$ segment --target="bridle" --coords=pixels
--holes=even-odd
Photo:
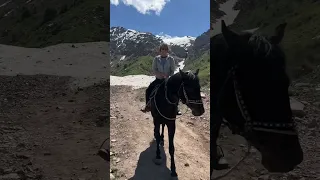
[[[166,100],[167,103],[173,105],[178,106],[178,105],[180,98],[181,100],[179,92],[182,87],[183,95],[186,100],[184,103],[182,100],[182,103],[187,105],[192,104],[199,104],[199,105],[203,104],[202,99],[198,100],[196,100],[190,99],[185,89],[184,82],[181,82],[180,86],[179,87],[177,96],[178,98],[177,102],[172,102],[168,97],[168,88],[167,83],[170,78],[170,77],[166,79],[160,84],[155,88],[151,94],[150,100],[153,99],[154,103],[158,113],[164,118],[168,120],[176,120],[176,118],[170,118],[163,115],[160,111],[157,105],[156,99],[156,95],[160,86],[164,84],[164,86],[165,92],[164,92]]]
[[[233,66],[229,71],[227,77],[219,95],[220,97],[228,81],[232,78],[233,82],[234,91],[238,107],[244,120],[245,120],[244,129],[240,134],[246,136],[252,132],[254,131],[267,132],[280,134],[293,135],[297,135],[296,126],[294,122],[290,123],[265,122],[261,122],[255,121],[251,118],[250,114],[247,109],[248,109],[243,98],[242,99],[242,94],[239,88],[239,84],[237,80],[236,74],[237,66]],[[281,129],[278,128],[285,128],[285,130]]]
[[[236,72],[237,66],[233,66],[229,71],[226,79],[218,95],[218,108],[219,106],[219,102],[225,87],[227,83],[231,78],[233,79],[233,83],[234,91],[238,107],[245,122],[244,128],[243,132],[238,133],[248,139],[250,138],[249,136],[253,131],[268,132],[280,134],[293,135],[297,135],[296,128],[294,127],[296,127],[294,123],[285,123],[263,122],[259,122],[253,121],[247,109],[248,109],[242,97],[242,94],[239,88],[239,84],[236,77]],[[212,179],[213,180],[218,180],[228,175],[233,170],[250,155],[250,151],[252,146],[250,142],[247,140],[247,150],[245,154],[240,161],[225,173],[219,176]],[[280,130],[276,128],[291,128],[288,130]],[[233,128],[229,125],[228,125],[230,129],[234,132],[235,132]]]

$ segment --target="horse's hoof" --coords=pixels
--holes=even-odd
[[[221,157],[218,162],[218,164],[223,165],[228,165],[228,163],[226,159],[227,158]]]
[[[161,165],[162,163],[162,159],[160,158],[161,159],[154,158],[153,161],[156,165]]]
[[[178,180],[178,177],[176,176],[171,176],[170,180]]]
[[[221,157],[218,161],[218,162],[213,164],[213,169],[218,170],[222,170],[230,168],[229,167],[229,165],[227,161],[224,157]]]

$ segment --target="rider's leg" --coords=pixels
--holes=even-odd
[[[156,79],[151,83],[150,84],[146,90],[145,94],[146,106],[141,111],[145,112],[150,111],[150,106],[149,99],[152,92],[156,86],[157,85],[159,84],[159,79]]]

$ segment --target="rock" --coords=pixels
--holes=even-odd
[[[293,96],[295,93],[292,87],[289,87],[288,92],[289,97],[290,96]]]
[[[308,128],[314,128],[318,127],[318,124],[316,119],[314,119],[308,124]]]
[[[259,180],[268,180],[269,179],[269,175],[266,174],[266,175],[259,176],[258,179]]]
[[[313,105],[319,108],[320,108],[320,102],[317,102],[313,103]]]
[[[304,109],[304,105],[300,102],[293,98],[290,99],[290,104],[293,115],[299,117],[303,117],[305,114]]]
[[[106,114],[100,114],[99,116],[99,120],[104,121],[108,118],[108,115]]]
[[[16,157],[22,159],[29,159],[30,157],[28,155],[20,154],[16,154]]]
[[[110,174],[110,180],[115,180],[115,176],[111,173]]]
[[[310,87],[310,83],[298,83],[294,85],[296,86],[294,87]]]
[[[50,156],[52,154],[50,152],[46,152],[45,151],[44,156]]]
[[[116,142],[118,140],[112,139],[111,142]]]
[[[12,174],[8,174],[1,176],[0,175],[0,180],[15,180],[15,179],[19,180],[20,178],[20,176],[16,173],[10,173]]]
[[[185,163],[185,167],[189,167],[190,166],[189,163]]]
[[[301,101],[301,103],[303,103],[305,105],[309,105],[310,103],[306,101]]]

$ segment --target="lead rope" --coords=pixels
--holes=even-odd
[[[242,157],[242,159],[234,166],[225,173],[224,174],[219,176],[215,178],[210,179],[213,180],[218,180],[225,177],[229,174],[242,162],[250,155],[251,145],[247,140],[247,148],[248,146],[247,152],[246,152],[244,157]]]

